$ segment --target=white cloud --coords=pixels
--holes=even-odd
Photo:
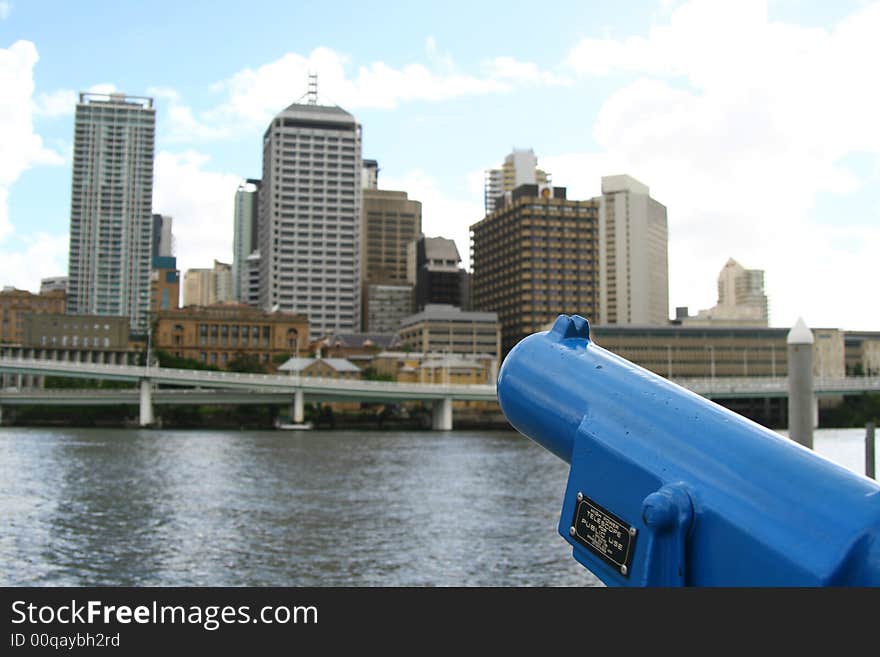
[[[308,75],[315,72],[318,76],[318,97],[321,104],[335,104],[352,111],[365,108],[393,109],[405,103],[416,101],[443,101],[461,97],[506,92],[520,86],[567,84],[568,78],[542,71],[534,64],[507,57],[497,58],[483,64],[484,73],[479,76],[457,71],[450,56],[439,52],[435,39],[428,37],[425,51],[431,66],[414,63],[397,68],[380,61],[358,66],[355,74],[349,74],[350,62],[346,55],[326,47],[316,48],[307,55],[289,52],[278,59],[255,68],[246,68],[210,86],[212,91],[222,96],[218,105],[208,111],[196,113],[175,96],[171,103],[171,132],[175,139],[222,137],[255,129],[263,129],[271,117],[293,102],[302,99],[306,92]]]
[[[63,163],[62,157],[57,153],[45,147],[41,138],[33,131],[33,97],[34,89],[33,70],[39,58],[35,45],[27,41],[17,41],[8,48],[0,50],[0,89],[4,89],[0,101],[0,239],[9,235],[14,229],[9,215],[8,200],[11,187],[25,170],[41,164],[55,165]]]
[[[67,234],[50,234],[41,232],[33,236],[21,238],[24,248],[8,248],[0,247],[0,280],[3,284],[30,291],[35,293],[39,291],[41,278],[56,275],[67,275],[69,239]],[[38,262],[40,266],[33,266]]]
[[[0,0],[0,20],[5,20],[10,14],[13,7],[12,3],[7,0]]]
[[[72,90],[61,89],[50,93],[40,93],[35,100],[34,107],[34,112],[37,116],[41,116],[51,118],[66,116],[74,114],[78,98],[77,93]]]
[[[231,263],[232,247],[234,196],[241,178],[232,174],[216,172],[209,169],[209,156],[191,150],[180,153],[161,151],[155,156],[153,212],[172,216],[178,266],[181,271],[192,268],[211,267],[214,259]]]
[[[455,241],[462,259],[462,266],[470,270],[469,237],[469,226],[484,217],[482,202],[475,203],[471,198],[461,198],[440,187],[438,181],[418,168],[398,177],[380,176],[379,187],[382,189],[406,191],[410,199],[420,201],[422,205],[422,232],[429,237],[446,237]]]
[[[585,39],[572,49],[567,62],[580,75],[630,74],[634,79],[607,98],[592,129],[599,151],[541,158],[556,184],[597,195],[601,176],[627,172],[651,186],[652,195],[668,207],[670,239],[670,304],[703,308],[715,304],[715,278],[728,257],[736,257],[745,267],[765,269],[773,324],[789,325],[801,314],[809,324],[867,328],[880,323],[877,309],[840,293],[858,280],[872,280],[867,245],[877,238],[876,231],[859,228],[844,215],[818,224],[812,213],[819,195],[844,195],[864,186],[863,173],[841,163],[849,153],[880,153],[880,132],[875,125],[880,112],[880,88],[867,82],[875,77],[875,62],[880,61],[880,3],[863,8],[829,29],[809,28],[769,21],[766,3],[755,0],[740,3],[694,0],[676,8],[664,24],[653,27],[645,37]]]

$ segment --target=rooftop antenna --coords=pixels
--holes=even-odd
[[[317,86],[317,73],[312,73],[310,72],[308,76],[308,84],[307,103],[310,105],[317,105],[317,93],[318,95]]]

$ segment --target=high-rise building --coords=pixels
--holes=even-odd
[[[251,253],[247,258],[244,265],[244,272],[245,282],[243,286],[241,302],[254,307],[259,306],[260,284],[260,253],[258,250]]]
[[[310,93],[308,104],[294,103],[274,117],[263,137],[263,174],[259,194],[260,305],[267,310],[274,308],[308,316],[313,339],[334,331],[360,331],[361,291],[359,254],[361,198],[361,127],[352,115],[339,107],[318,105],[316,95]]]
[[[232,300],[233,281],[232,276],[232,268],[230,264],[215,260],[213,269],[189,269],[184,273],[183,306],[189,306],[194,305],[205,306]]]
[[[378,189],[378,175],[379,169],[377,161],[372,159],[364,159],[362,162],[362,176],[361,181],[363,190],[374,190]]]
[[[731,257],[718,276],[718,303],[710,309],[700,310],[697,316],[682,318],[682,325],[703,326],[714,325],[769,326],[768,302],[764,289],[764,270],[747,270]]]
[[[133,330],[145,331],[150,299],[150,269],[152,242],[152,191],[156,116],[153,99],[119,94],[80,93],[75,116],[67,309],[70,314],[117,315],[129,317]]]
[[[667,208],[649,196],[649,187],[627,175],[602,177],[602,195],[599,199],[599,248],[600,322],[610,324],[664,325],[669,321]]]
[[[496,209],[496,202],[498,197],[524,184],[549,185],[551,175],[537,168],[537,159],[532,149],[522,150],[514,149],[512,153],[507,156],[500,168],[487,170],[485,174],[484,191],[484,197],[485,213],[488,215]]]
[[[414,311],[421,311],[429,304],[446,304],[465,309],[468,305],[467,293],[469,280],[467,272],[460,265],[461,259],[456,245],[453,240],[441,237],[426,237],[422,235],[408,247],[408,276],[415,281],[414,294]]]
[[[408,275],[407,257],[408,245],[421,235],[421,202],[409,199],[406,192],[369,189],[363,189],[360,256],[363,269],[362,310],[363,330],[369,332],[394,332],[397,328],[395,323],[412,312],[412,286],[414,282]]]
[[[561,313],[576,314],[595,320],[599,310],[598,224],[599,204],[597,200],[578,201],[566,199],[566,189],[523,185],[512,191],[509,202],[471,227],[473,273],[471,283],[472,306],[475,310],[496,312],[502,328],[502,349],[505,354],[524,336],[543,329]]]
[[[163,310],[171,310],[179,308],[180,300],[180,273],[176,265],[176,258],[172,256],[159,256],[152,259],[151,282],[151,316],[155,317],[157,312]]]
[[[162,257],[173,257],[174,251],[172,228],[172,217],[154,213],[152,216],[152,241],[151,258]]]
[[[247,290],[248,283],[246,262],[248,258],[257,248],[258,190],[261,181],[256,179],[248,179],[239,185],[235,195],[233,253],[232,273],[233,283],[233,298],[238,301],[246,302]]]

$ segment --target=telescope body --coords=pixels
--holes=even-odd
[[[842,467],[784,437],[605,350],[590,340],[588,321],[581,317],[560,315],[551,330],[526,337],[513,348],[500,369],[497,389],[501,408],[514,428],[571,464],[558,530],[572,546],[574,558],[610,586],[880,586],[880,485]]]

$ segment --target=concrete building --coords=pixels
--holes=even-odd
[[[501,326],[496,312],[468,312],[449,305],[429,304],[424,310],[404,319],[398,332],[397,345],[407,345],[414,351],[456,354],[487,355],[497,359],[501,356]]]
[[[54,314],[29,314],[25,316],[22,340],[22,346],[55,349],[106,349],[116,351],[123,351],[129,347],[129,321],[127,317],[119,317],[100,315],[76,315],[56,313]]]
[[[400,327],[401,321],[406,317],[412,314],[413,306],[413,287],[409,285],[386,285],[370,284],[365,286],[363,295],[364,301],[363,315],[365,323],[365,331],[371,333],[383,333],[394,334]]]
[[[298,352],[305,353],[308,346],[308,319],[304,316],[280,312],[268,313],[256,308],[230,301],[205,307],[199,306],[161,312],[157,314],[153,338],[154,349],[165,351],[175,356],[192,359],[225,369],[229,363],[245,356],[252,356],[273,370],[277,359]]]
[[[543,329],[561,313],[576,313],[593,320],[599,315],[599,273],[598,222],[599,204],[596,200],[580,201],[566,199],[566,188],[540,188],[536,185],[522,185],[511,193],[510,202],[470,227],[472,240],[472,307],[479,310],[497,312],[502,329],[501,350],[505,354],[524,336]]]
[[[362,175],[361,179],[362,189],[367,190],[374,190],[378,189],[378,175],[379,169],[377,160],[365,159],[362,162]]]
[[[80,93],[75,115],[67,309],[72,314],[111,315],[129,317],[133,330],[145,330],[149,308],[150,270],[152,242],[152,194],[156,111],[151,98],[111,94]]]
[[[151,299],[150,309],[153,316],[161,310],[171,310],[179,308],[180,302],[180,273],[176,266],[176,257],[160,256],[152,258],[151,283],[150,295]]]
[[[718,302],[713,308],[702,310],[694,317],[686,317],[682,319],[682,325],[719,325],[768,326],[769,321],[767,296],[764,291],[764,270],[747,270],[731,257],[720,273],[718,279]]]
[[[371,189],[364,189],[363,194],[361,229],[360,258],[362,265],[362,314],[363,330],[371,332],[394,332],[397,328],[399,320],[412,312],[412,288],[415,280],[410,278],[407,259],[409,245],[421,235],[421,202],[409,199],[406,192]]]
[[[53,291],[60,291],[66,293],[68,280],[68,276],[57,276],[55,277],[49,277],[41,279],[40,291],[40,295],[43,295]]]
[[[242,288],[242,297],[241,302],[255,307],[259,307],[260,281],[260,251],[253,251],[247,258],[244,265],[245,287]]]
[[[667,212],[665,207],[649,196],[649,187],[626,175],[602,177],[602,195],[599,199],[599,253],[600,316],[602,323],[613,324],[662,325],[669,321]]]
[[[9,287],[0,291],[0,343],[22,344],[25,318],[29,314],[53,314],[64,313],[66,309],[66,293],[62,290],[56,290],[36,295],[28,291]]]
[[[256,179],[248,179],[239,185],[235,195],[234,210],[233,258],[232,269],[233,290],[232,299],[248,304],[249,273],[247,267],[247,260],[249,256],[258,250],[258,189],[261,181]]]
[[[191,269],[186,271],[184,275],[183,306],[189,306],[193,305],[206,306],[232,300],[233,283],[232,268],[230,264],[215,260],[213,268],[209,269]]]
[[[537,159],[533,150],[514,149],[512,153],[507,156],[500,168],[487,170],[485,174],[484,189],[484,206],[486,215],[490,214],[498,208],[497,203],[498,197],[524,184],[541,185],[550,185],[550,175],[537,168]]]
[[[420,236],[418,240],[411,243],[408,248],[408,279],[414,281],[414,295],[413,310],[419,311],[429,304],[446,304],[466,309],[471,305],[468,297],[469,285],[468,273],[460,266],[461,259],[456,245],[453,240],[441,237],[430,237]]]
[[[174,257],[174,243],[172,229],[173,221],[172,217],[154,213],[152,216],[152,237],[151,258],[162,257]]]
[[[289,312],[309,315],[311,334],[320,336],[332,331],[358,331],[361,326],[361,290],[359,252],[361,204],[361,127],[352,115],[339,107],[317,105],[317,95],[310,92],[308,104],[294,103],[275,116],[265,132],[263,140],[263,172],[259,195],[260,306],[267,310],[276,307]]]

